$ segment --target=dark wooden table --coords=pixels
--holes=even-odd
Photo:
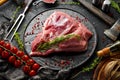
[[[96,57],[96,53],[95,53],[96,51],[101,49],[107,45],[112,42],[110,39],[105,36],[103,32],[104,32],[104,30],[109,28],[112,27],[108,25],[99,18],[89,11],[84,7],[80,4],[79,5],[76,1],[77,4],[73,3],[72,4],[73,0],[60,0],[56,3],[58,4],[51,5],[47,5],[42,2],[40,3],[36,6],[31,5],[30,9],[29,10],[26,15],[25,19],[21,26],[26,25],[24,24],[28,24],[29,21],[36,15],[41,12],[45,10],[57,8],[66,8],[74,10],[80,13],[86,17],[94,26],[96,30],[98,38],[97,37],[98,42],[97,40],[97,46],[95,51],[91,58],[84,64],[81,66],[77,68],[77,72],[79,72],[80,71],[82,67],[86,67],[90,65]],[[4,4],[5,5],[0,6],[0,24],[2,24],[4,22],[9,22],[9,19],[13,18],[12,15],[16,12],[14,12],[18,6],[19,5],[17,5],[13,2],[11,1],[13,0],[11,0]],[[19,74],[23,74],[18,68],[19,73],[11,77],[10,77],[11,75],[16,73],[17,71],[18,70],[13,71],[14,69],[14,68],[8,71],[6,70],[2,72],[0,70],[0,80],[4,79],[1,77],[4,76],[4,75],[11,80],[26,80],[29,78],[24,78]],[[88,72],[85,72],[78,75],[76,77],[74,80],[92,80],[92,76],[93,76],[94,69]],[[119,17],[120,19],[120,14],[114,10],[112,7],[110,12],[114,15],[112,16],[116,21]],[[16,16],[17,18],[18,14],[20,14],[23,10],[23,8],[21,8],[18,13],[16,13],[17,14],[13,16]],[[13,77],[17,75],[20,75],[20,78],[15,78]],[[23,27],[22,26],[19,30],[19,32],[22,32]],[[2,39],[4,35],[0,35],[0,39]],[[2,27],[0,25],[0,31],[2,31]],[[13,44],[16,44],[15,40],[14,42],[13,40]],[[64,4],[60,2],[65,1]],[[90,0],[86,0],[90,2],[92,1]],[[8,19],[7,19],[3,16],[6,16]],[[0,68],[2,66],[4,66],[0,64]],[[1,60],[0,62],[2,62]],[[21,37],[22,39],[22,36]],[[9,74],[10,73],[12,74]]]

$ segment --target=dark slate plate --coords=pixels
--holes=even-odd
[[[84,24],[89,30],[93,32],[93,35],[91,39],[89,40],[88,47],[87,51],[83,52],[75,53],[65,53],[63,52],[59,54],[58,53],[50,55],[51,56],[43,57],[32,57],[35,61],[39,63],[40,65],[49,67],[51,69],[57,70],[66,69],[70,69],[75,68],[81,65],[87,61],[91,56],[93,54],[97,44],[97,36],[94,26],[90,23],[88,19],[79,13],[75,11],[68,9],[58,8],[60,9],[53,9],[44,11],[35,16],[29,23],[25,31],[24,36],[24,42],[25,48],[28,54],[28,56],[31,51],[31,43],[35,37],[38,32],[42,31],[43,24],[47,17],[49,17],[54,11],[59,10],[57,11],[62,11],[70,15],[78,20]]]

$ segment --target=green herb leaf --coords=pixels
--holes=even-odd
[[[75,75],[71,77],[71,80],[75,80],[73,79],[76,78],[79,74],[84,72],[88,72],[96,67],[99,62],[100,62],[102,58],[100,57],[96,57],[98,58],[95,58],[91,64],[87,67],[82,68],[82,70],[80,71]]]
[[[12,18],[13,22],[16,18],[17,13],[18,13],[21,8],[21,6],[18,6],[14,12],[13,13]]]
[[[120,7],[117,2],[116,2],[113,0],[111,0],[111,6],[114,8],[120,13]]]
[[[69,35],[59,36],[61,37],[56,37],[54,40],[43,43],[40,44],[37,49],[39,51],[48,49],[62,42],[71,38],[76,37],[79,39],[80,39],[80,36],[72,34],[67,34]]]
[[[20,37],[20,34],[16,32],[15,35],[14,39],[15,39],[18,44],[18,47],[21,49],[19,50],[24,50],[24,46],[22,41]]]
[[[94,59],[92,65],[91,63],[88,67],[84,67],[81,72],[87,72],[95,68],[95,67],[99,62],[101,59],[101,57],[98,57]]]

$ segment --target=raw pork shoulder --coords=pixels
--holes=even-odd
[[[55,11],[54,13],[50,15],[51,16],[47,18],[44,24],[44,26],[42,30],[42,32],[38,33],[38,34],[34,40],[32,42],[31,46],[32,52],[30,53],[32,57],[33,56],[45,56],[55,52],[63,52],[61,51],[70,52],[78,52],[85,51],[87,49],[88,43],[89,38],[92,36],[92,32],[87,29],[87,27],[73,18],[67,14],[63,12],[59,11]],[[58,37],[69,35],[69,34],[73,34],[78,36],[77,37],[73,37],[67,40],[61,42],[55,46],[53,46],[45,50],[38,50],[38,48],[40,45],[41,44],[52,41]],[[78,38],[79,36],[79,40]]]
[[[43,0],[43,2],[48,3],[53,3],[51,4],[55,3],[56,0]]]

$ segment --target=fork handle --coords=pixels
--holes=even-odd
[[[23,12],[24,15],[28,9],[30,5],[33,1],[34,0],[29,0],[28,3],[25,8]]]

